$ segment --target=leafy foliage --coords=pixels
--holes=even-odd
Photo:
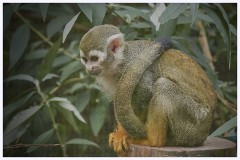
[[[114,127],[113,107],[109,107],[109,103],[96,85],[94,78],[86,74],[85,70],[79,59],[78,45],[81,38],[92,26],[103,24],[114,24],[125,34],[125,40],[133,40],[144,39],[153,40],[161,36],[170,36],[176,48],[185,52],[195,59],[205,70],[212,82],[219,98],[212,128],[213,136],[226,136],[231,135],[228,131],[236,127],[236,112],[237,96],[236,81],[237,41],[236,4],[161,4],[72,4],[23,4],[15,3],[13,4],[4,4],[3,13],[4,44],[3,48],[4,68],[4,106],[3,110],[4,138],[4,156],[117,156],[108,147],[108,134]],[[198,35],[199,29],[195,23],[201,22],[205,30],[213,61],[204,56],[203,51],[198,39],[202,35]],[[10,148],[15,144],[24,144],[19,148]],[[209,61],[214,65],[215,69],[210,66]],[[51,144],[57,144],[54,148]]]

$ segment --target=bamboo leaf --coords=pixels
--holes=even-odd
[[[9,133],[17,127],[25,122],[29,119],[36,113],[41,109],[41,106],[33,106],[35,107],[31,107],[16,114],[8,124],[4,132],[4,136],[5,135]]]
[[[62,82],[66,79],[72,74],[80,70],[81,68],[82,70],[83,65],[82,67],[81,62],[77,61],[74,61],[64,67],[62,73],[60,77],[60,82]]]
[[[38,77],[38,79],[43,79],[50,71],[52,67],[53,62],[57,54],[57,52],[59,48],[61,43],[61,39],[60,39],[56,41],[52,47],[48,52],[44,58],[43,59],[41,64],[39,68]]]
[[[180,4],[176,3],[171,3],[171,5],[170,3],[159,18],[159,22],[162,24],[172,19],[175,19],[176,18],[187,9],[188,5],[189,4],[183,4],[185,3]]]
[[[17,29],[13,34],[10,44],[10,64],[9,69],[11,69],[19,60],[22,56],[22,55],[28,44],[29,39],[30,35],[29,27],[25,24],[24,24],[17,28]]]
[[[96,4],[86,4],[80,3],[82,4],[78,4],[78,5],[81,10],[86,16],[93,25],[101,25],[105,16],[106,10],[105,4],[98,3]]]
[[[34,94],[36,93],[34,92],[32,92],[26,95],[27,96],[22,97],[16,101],[7,105],[3,107],[3,114],[4,118],[5,118],[11,114],[15,111],[23,106],[33,95]]]
[[[55,129],[51,129],[47,131],[38,136],[34,141],[33,144],[44,144],[53,136],[54,130]],[[27,149],[27,153],[30,153],[39,148],[41,146],[32,146]]]
[[[159,4],[157,4],[151,16],[150,15],[150,19],[155,26],[156,31],[160,30],[159,29],[160,24],[159,19],[159,18],[162,14],[166,8],[165,4],[163,3]]]
[[[67,36],[72,28],[80,13],[80,12],[72,18],[65,26],[63,33],[63,37],[62,42],[63,44]]]
[[[37,80],[31,76],[29,75],[24,74],[21,74],[17,75],[10,77],[3,81],[6,82],[16,80],[22,80],[31,82],[35,84],[36,84]]]
[[[106,102],[108,101],[106,100],[100,100],[100,102],[90,115],[90,124],[92,129],[95,136],[97,136],[104,123],[104,121],[106,117],[107,112],[107,108],[108,106]]]
[[[196,18],[199,6],[199,4],[197,3],[192,3],[190,4],[191,16],[191,24],[192,26]]]
[[[227,23],[223,21],[224,17],[223,19],[222,16],[220,12],[216,9],[212,7],[210,8],[206,6],[202,6],[204,10],[205,10],[207,14],[212,20],[216,26],[225,44],[227,49],[227,53],[229,54],[229,64],[230,66],[231,55],[230,38],[229,33],[229,29]]]
[[[49,3],[42,3],[40,4],[39,5],[40,11],[43,18],[44,23],[46,18],[46,17],[49,5]]]
[[[219,136],[233,128],[237,126],[237,117],[238,116],[234,117],[221,126],[209,136],[214,137]]]
[[[65,143],[67,145],[74,144],[83,145],[87,145],[94,146],[98,148],[100,148],[99,145],[98,145],[95,143],[86,139],[76,138],[74,139],[72,139]]]
[[[14,11],[15,13],[19,7],[21,3],[10,3],[10,4],[12,7]]]
[[[59,76],[55,74],[50,73],[46,75],[42,80],[43,82],[50,79],[54,78],[59,77]]]
[[[74,105],[70,104],[72,103],[70,102],[65,98],[57,97],[55,97],[49,100],[50,101],[57,101],[61,107],[62,107],[72,112],[73,112],[73,113],[78,119],[84,123],[86,123],[86,122],[82,116],[81,116],[79,112]]]

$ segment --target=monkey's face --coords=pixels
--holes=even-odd
[[[102,73],[103,67],[103,65],[107,58],[107,55],[103,52],[95,50],[90,51],[88,54],[84,54],[82,50],[80,50],[81,62],[85,65],[86,69],[87,72],[93,75],[98,76]]]

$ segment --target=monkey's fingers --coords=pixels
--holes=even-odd
[[[114,134],[115,133],[110,133],[109,136],[109,144],[110,148],[113,148]]]

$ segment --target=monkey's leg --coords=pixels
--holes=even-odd
[[[168,107],[169,104],[163,99],[164,95],[163,91],[161,91],[162,87],[158,86],[161,85],[157,82],[156,82],[154,87],[155,89],[153,92],[153,96],[149,104],[149,108],[148,112],[146,125],[147,135],[146,139],[137,139],[129,138],[128,141],[129,144],[136,144],[150,146],[156,146],[160,147],[165,145],[166,144],[167,134],[167,112],[164,108]]]
[[[126,154],[127,149],[128,151],[128,146],[127,141],[128,137],[129,137],[127,133],[119,123],[118,125],[114,132],[110,133],[109,136],[109,146],[114,149],[115,152],[120,156],[125,156]]]
[[[211,125],[211,115],[208,106],[204,105],[202,101],[193,95],[183,92],[181,88],[177,84],[170,80],[166,78],[159,78],[154,85],[153,97],[150,104],[149,109],[146,126],[147,132],[147,139],[150,146],[164,146],[165,144],[169,145],[182,146],[193,146],[202,144],[206,138]]]

